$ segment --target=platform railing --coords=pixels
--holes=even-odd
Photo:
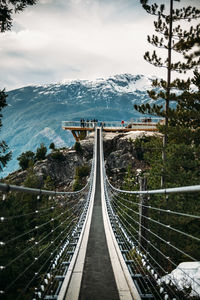
[[[137,125],[138,126],[156,126],[160,121],[161,123],[163,119],[161,118],[154,118],[144,117],[142,118],[135,118],[128,121],[91,121],[87,120],[81,121],[62,121],[62,126],[63,128],[68,127],[73,127],[92,128],[98,127],[111,128],[133,128]]]

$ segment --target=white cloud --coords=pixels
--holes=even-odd
[[[42,4],[45,4],[52,3],[53,0],[40,0],[41,5]]]
[[[146,35],[152,32],[153,28],[153,18],[147,14],[140,6],[138,0],[115,0],[114,2],[111,0],[72,0],[68,1],[62,0],[40,0],[39,4],[29,8],[15,17],[15,25],[12,32],[8,32],[0,36],[0,53],[1,57],[0,68],[4,75],[0,80],[0,86],[11,88],[19,87],[29,84],[37,84],[47,82],[61,81],[64,78],[77,79],[75,78],[88,79],[122,73],[145,74],[149,75],[165,73],[165,70],[159,70],[150,65],[143,60],[143,54],[149,47],[146,41]]]

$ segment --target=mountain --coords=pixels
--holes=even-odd
[[[1,138],[6,141],[13,153],[12,160],[1,174],[3,177],[14,170],[18,169],[18,164],[17,157],[23,152],[30,150],[35,151],[42,141],[48,147],[51,142],[54,142],[57,147],[71,146],[75,141],[71,133],[61,129],[61,122],[65,120],[69,120],[91,119],[95,118],[102,121],[125,120],[140,116],[138,112],[133,109],[133,104],[140,104],[153,101],[148,96],[146,90],[150,88],[152,79],[141,75],[122,74],[104,79],[101,78],[94,81],[82,80],[67,81],[63,83],[33,86],[29,86],[14,90],[8,92],[8,96],[7,101],[8,105],[3,112],[3,125],[1,134]]]

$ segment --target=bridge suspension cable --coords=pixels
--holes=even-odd
[[[135,191],[122,190],[114,187],[109,181],[104,168],[104,181],[107,197],[107,205],[112,225],[117,237],[125,239],[127,243],[123,243],[123,247],[120,245],[126,261],[128,262],[128,267],[135,281],[135,275],[139,269],[143,270],[143,280],[140,272],[140,277],[137,281],[142,294],[143,287],[141,282],[148,278],[148,286],[155,299],[187,299],[188,295],[196,297],[200,295],[200,281],[189,273],[179,265],[182,261],[195,262],[199,261],[199,255],[197,251],[192,251],[186,246],[193,242],[193,247],[199,248],[200,236],[196,236],[190,232],[185,232],[183,224],[187,224],[193,221],[199,222],[200,215],[194,214],[187,211],[177,211],[177,207],[181,205],[173,205],[169,208],[169,204],[173,203],[173,194],[196,193],[199,200],[200,185],[176,188],[163,189],[159,190]],[[190,286],[190,292],[184,292],[184,285],[180,288],[180,282],[172,276],[170,278],[170,272],[174,269],[178,270],[187,283],[186,286]],[[141,198],[145,195],[146,197],[145,204]],[[160,196],[161,207],[157,206],[158,202]],[[188,226],[185,227],[189,230]]]
[[[70,192],[61,192],[30,188],[0,183],[0,189],[3,193],[1,202],[0,229],[1,227],[0,240],[0,298],[5,299],[21,299],[27,297],[34,299],[57,299],[63,280],[79,239],[89,205],[92,185],[93,182],[94,162],[93,160],[89,178],[85,187],[78,191]]]

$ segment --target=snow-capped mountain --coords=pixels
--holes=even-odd
[[[35,151],[42,141],[48,147],[51,142],[54,142],[57,147],[68,146],[73,144],[74,140],[70,132],[63,131],[61,127],[61,121],[68,120],[92,119],[95,118],[102,121],[111,120],[127,120],[139,116],[138,112],[134,110],[133,105],[144,103],[151,101],[147,95],[146,90],[151,88],[151,79],[141,75],[122,74],[104,79],[98,79],[94,81],[83,80],[67,81],[58,84],[54,84],[34,86],[29,86],[15,90],[9,91],[7,101],[8,105],[3,112],[3,125],[1,134],[1,138],[6,141],[13,153],[12,160],[5,169],[1,176],[5,176],[10,172],[18,168],[18,164],[17,157],[23,152],[30,150]]]

